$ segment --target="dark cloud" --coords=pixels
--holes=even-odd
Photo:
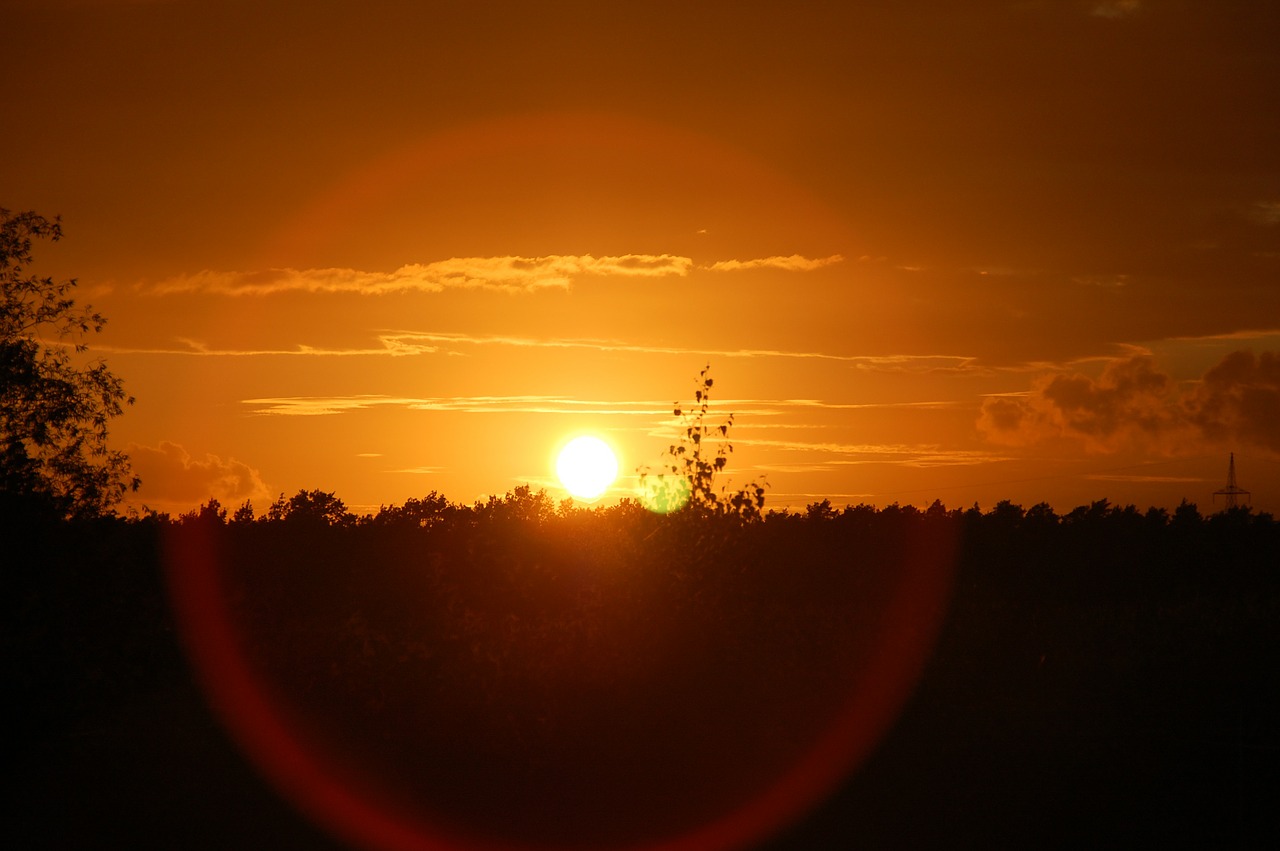
[[[135,471],[143,481],[140,497],[148,504],[180,504],[194,507],[214,496],[225,504],[234,506],[249,500],[269,500],[273,493],[263,481],[258,470],[232,458],[224,459],[208,453],[203,459],[193,458],[182,445],[162,440],[158,447],[131,445],[128,452]]]
[[[1147,435],[1166,431],[1176,418],[1173,400],[1174,384],[1170,377],[1158,370],[1153,358],[1143,355],[1109,363],[1097,381],[1078,375],[1052,377],[1041,389],[1041,394],[1066,431],[1101,440],[1109,439],[1126,430],[1136,430]]]
[[[1150,355],[1136,355],[1111,361],[1097,379],[1079,373],[1041,377],[1026,394],[990,397],[984,403],[977,427],[991,441],[1008,445],[1026,445],[1056,438],[1077,439],[1093,451],[1111,451],[1126,446],[1139,446],[1169,452],[1195,451],[1226,445],[1248,445],[1280,453],[1280,352],[1235,351],[1227,355],[1197,382],[1184,386],[1162,371]]]
[[[1280,352],[1264,351],[1259,356],[1250,351],[1237,351],[1229,354],[1205,374],[1188,401],[1190,418],[1205,436],[1217,442],[1241,441],[1280,453]]]

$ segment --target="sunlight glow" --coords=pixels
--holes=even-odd
[[[599,498],[618,476],[618,461],[612,449],[602,440],[593,436],[585,435],[574,438],[561,449],[556,462],[557,476],[565,488],[573,497],[584,500],[593,500]]]

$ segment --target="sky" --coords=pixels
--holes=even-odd
[[[615,447],[623,473],[603,504],[633,494],[638,468],[658,466],[679,431],[672,404],[691,399],[702,367],[711,364],[713,424],[733,412],[728,487],[766,480],[768,508],[840,505],[1048,503],[1061,512],[1104,498],[1120,505],[1221,508],[1230,452],[1255,509],[1280,513],[1280,108],[1280,4],[1167,0],[1015,0],[944,3],[549,3],[125,0],[3,0],[12,123],[0,139],[0,207],[62,216],[64,239],[36,245],[35,272],[78,279],[78,298],[109,317],[105,331],[88,341],[137,399],[110,431],[144,482],[129,505],[182,513],[214,496],[228,508],[320,488],[361,512],[436,492],[463,504],[527,484],[563,498],[552,467],[557,448],[576,434],[597,434]]]

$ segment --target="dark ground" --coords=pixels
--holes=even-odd
[[[1211,583],[1153,601],[1141,594],[1094,601],[1068,596],[1060,602],[989,590],[968,561],[961,572],[948,621],[914,695],[872,757],[808,818],[762,847],[768,851],[839,848],[1101,847],[1272,848],[1280,846],[1280,597],[1264,563],[1239,581]],[[177,645],[158,576],[122,596],[110,564],[59,580],[18,578],[6,621],[10,682],[17,682],[19,717],[9,728],[6,764],[12,781],[2,837],[10,848],[210,848],[336,849],[345,847],[296,813],[242,757],[209,711]],[[48,618],[52,598],[60,615]]]
[[[770,851],[831,848],[1092,847],[1269,848],[1280,844],[1280,744],[1273,712],[1263,717],[1260,706],[1223,701],[1216,712],[1191,717],[1173,707],[1150,709],[1111,703],[1016,710],[944,705],[928,679],[870,761],[810,818],[764,847]],[[9,795],[13,810],[4,832],[13,848],[265,848],[321,851],[346,847],[303,819],[241,758],[192,685],[176,684],[130,696],[99,717],[85,719],[32,746],[19,788]]]

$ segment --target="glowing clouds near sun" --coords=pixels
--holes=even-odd
[[[481,290],[530,293],[548,289],[568,290],[583,279],[688,277],[695,269],[716,272],[769,269],[787,272],[810,272],[844,261],[839,254],[814,259],[799,255],[722,260],[696,267],[692,258],[675,254],[630,254],[612,256],[575,255],[460,257],[404,265],[390,272],[345,268],[274,268],[245,272],[208,270],[174,276],[148,286],[145,291],[158,296],[186,293],[210,293],[230,297],[274,295],[287,292],[326,293],[352,293],[373,296],[415,291],[437,293],[447,290]]]
[[[152,286],[151,293],[158,295],[188,292],[205,292],[231,296],[264,296],[284,292],[334,293],[347,292],[374,296],[412,291],[441,292],[447,289],[482,289],[510,292],[531,292],[548,288],[569,289],[577,279],[588,276],[635,278],[639,277],[686,276],[693,264],[689,258],[667,254],[629,254],[617,256],[561,255],[536,256],[456,257],[445,260],[404,265],[391,273],[343,268],[298,269],[278,268],[247,272],[226,272],[206,271],[173,277]]]

